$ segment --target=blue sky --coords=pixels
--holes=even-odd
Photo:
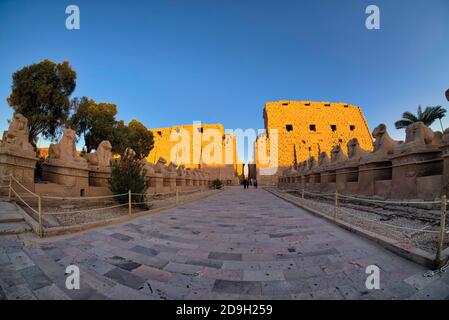
[[[76,92],[72,96],[88,96],[99,102],[113,102],[119,106],[118,118],[128,121],[136,118],[150,128],[190,123],[194,120],[210,123],[220,122],[227,128],[263,128],[262,110],[266,101],[295,100],[342,101],[361,106],[371,129],[381,122],[386,123],[395,138],[403,138],[404,132],[395,130],[393,124],[405,110],[416,111],[417,106],[438,105],[449,106],[442,93],[449,87],[449,0],[412,1],[408,0],[383,1],[378,0],[250,1],[241,0],[135,1],[36,1],[0,0],[0,130],[5,130],[12,112],[5,101],[11,90],[11,74],[22,67],[48,58],[55,61],[69,60],[78,75]],[[70,31],[65,28],[65,7],[70,4],[78,5],[81,12],[81,30]],[[381,30],[365,29],[365,8],[370,4],[379,5],[381,15]],[[445,119],[442,124],[449,127],[449,120]]]

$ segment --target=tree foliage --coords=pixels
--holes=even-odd
[[[132,120],[127,126],[122,120],[116,121],[115,117],[117,114],[117,105],[110,103],[97,103],[92,99],[88,99],[84,97],[80,99],[74,99],[72,104],[74,105],[75,112],[72,116],[69,122],[71,127],[76,131],[79,136],[84,136],[86,151],[89,152],[97,148],[100,142],[104,140],[110,141],[112,146],[112,151],[118,154],[123,155],[127,147],[132,148],[136,153],[136,158],[141,159],[147,156],[153,147],[154,143],[152,133],[143,124],[136,120]]]
[[[397,129],[405,128],[409,125],[415,122],[423,122],[426,126],[430,126],[435,120],[444,118],[447,110],[440,106],[428,107],[423,111],[419,105],[416,115],[410,112],[404,112],[401,120],[394,122]]]
[[[13,74],[13,78],[12,91],[7,100],[9,105],[17,112],[23,114],[28,120],[30,143],[36,144],[38,135],[42,134],[42,136],[48,139],[54,139],[57,135],[60,128],[66,122],[69,115],[71,106],[69,97],[75,89],[76,85],[76,73],[71,67],[67,61],[58,64],[48,60],[43,60],[42,62],[24,67]]]
[[[97,148],[100,142],[104,140],[109,140],[112,144],[114,140],[114,130],[117,122],[116,122],[115,117],[117,113],[117,105],[110,103],[97,103],[92,99],[88,99],[85,97],[80,98],[82,99],[75,98],[72,103],[74,106],[75,111],[70,120],[69,125],[76,131],[78,136],[84,135],[86,151],[89,152]]]
[[[149,152],[153,149],[154,145],[153,135],[151,131],[146,128],[143,124],[136,120],[132,120],[128,125],[129,134],[128,137],[129,137],[128,146],[134,150],[138,159],[142,159],[148,156]]]
[[[132,200],[134,202],[143,202],[144,197],[141,195],[145,193],[149,185],[145,177],[145,171],[143,167],[144,166],[143,162],[136,158],[131,156],[122,155],[120,158],[112,162],[112,166],[111,177],[109,181],[109,188],[113,194],[118,195],[127,194],[129,190],[133,193]],[[115,197],[119,203],[124,203],[128,202],[128,195]]]

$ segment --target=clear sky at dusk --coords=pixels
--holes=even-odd
[[[14,71],[47,58],[57,62],[68,60],[77,73],[77,88],[72,96],[88,96],[99,102],[115,102],[119,108],[118,118],[127,122],[135,118],[150,128],[192,123],[195,119],[207,123],[221,123],[227,128],[263,128],[262,110],[266,101],[295,100],[342,101],[361,106],[371,130],[381,122],[385,122],[394,138],[403,138],[404,132],[395,130],[393,124],[406,109],[415,112],[418,106],[441,105],[449,108],[443,93],[449,86],[449,0],[414,1],[410,0],[366,1],[359,0],[269,1],[221,0],[155,1],[34,1],[0,0],[0,130],[5,130],[13,112],[6,101],[11,89],[11,76]],[[78,5],[81,12],[81,29],[70,31],[65,28],[65,7],[70,4]],[[370,3],[380,6],[381,30],[365,29],[365,9]],[[447,117],[442,124],[449,126]],[[440,129],[438,122],[432,128]]]

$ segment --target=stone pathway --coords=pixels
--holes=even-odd
[[[322,220],[260,189],[243,190],[237,187],[193,203],[120,225],[105,227],[75,235],[41,240],[32,235],[8,236],[0,237],[0,299],[236,299],[400,299],[409,298],[424,299],[447,298],[449,294],[449,275],[423,278],[424,268],[395,255],[372,243]],[[72,264],[79,266],[81,274],[81,290],[66,290],[65,285],[65,267]],[[365,286],[365,267],[373,264],[380,268],[380,290],[368,290]]]
[[[24,217],[20,211],[17,205],[13,203],[1,200],[0,201],[0,236],[5,235],[15,234],[19,234],[31,231],[31,227],[25,222]]]

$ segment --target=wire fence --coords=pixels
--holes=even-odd
[[[336,222],[341,221],[348,223],[355,226],[378,231],[382,228],[386,236],[393,236],[393,231],[399,233],[397,236],[403,239],[411,239],[419,235],[426,234],[432,239],[431,243],[436,243],[435,252],[435,260],[437,264],[442,264],[442,253],[449,233],[449,229],[446,228],[446,214],[448,201],[445,194],[439,200],[427,201],[408,201],[390,200],[372,199],[356,196],[341,194],[337,192],[319,192],[307,190],[304,187],[296,189],[283,189],[283,191],[289,194],[296,193],[295,199],[299,198],[299,203],[304,206],[311,207],[328,216]],[[379,206],[384,209],[387,206],[411,206],[419,208],[424,207],[431,207],[439,210],[428,210],[427,216],[423,218],[428,220],[424,226],[420,225],[422,221],[413,225],[407,225],[402,218],[414,220],[415,216],[405,214],[401,215],[381,213],[374,211],[364,211],[363,206],[370,207],[375,206]],[[382,215],[386,216],[383,220],[391,220],[390,223],[382,221]],[[391,223],[396,218],[396,224]]]

